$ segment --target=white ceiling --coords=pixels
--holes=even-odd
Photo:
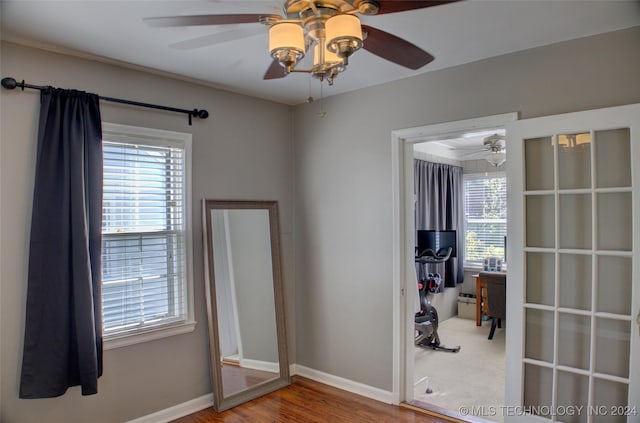
[[[80,0],[62,1],[0,0],[2,16],[2,36],[5,40],[57,50],[82,53],[158,70],[205,82],[219,88],[288,104],[303,103],[309,95],[310,77],[305,74],[292,74],[282,79],[265,81],[261,79],[271,62],[267,49],[267,28],[259,24],[230,25],[211,27],[153,28],[142,22],[143,17],[230,13],[281,13],[283,0],[207,0],[203,1],[111,0]],[[411,71],[362,50],[355,53],[346,71],[338,76],[333,87],[324,86],[324,96],[332,95],[503,54],[604,32],[640,25],[640,2],[616,0],[467,0],[455,3],[414,11],[361,18],[364,24],[373,26],[408,40],[434,55],[436,60],[419,70]],[[177,43],[195,39],[191,44],[219,42],[197,48],[184,49]],[[319,96],[319,81],[313,80],[311,86],[313,96]],[[240,34],[253,36],[223,42]],[[46,85],[48,81],[28,81],[28,83]],[[20,80],[22,75],[2,75]]]
[[[442,158],[454,160],[462,162],[464,161],[484,159],[492,152],[484,144],[485,138],[494,135],[505,135],[505,128],[490,128],[490,129],[464,133],[455,133],[445,137],[414,144],[413,147],[415,152],[433,155]],[[502,146],[506,147],[503,141]],[[506,151],[505,147],[502,151]]]

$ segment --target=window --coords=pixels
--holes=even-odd
[[[465,243],[465,267],[481,267],[484,258],[491,256],[504,257],[504,250],[507,220],[506,183],[506,176],[502,171],[486,174],[464,174]]]
[[[171,132],[103,123],[104,166],[102,242],[102,298],[104,335],[108,347],[116,347],[194,330],[191,274],[190,203],[190,153],[191,135]]]

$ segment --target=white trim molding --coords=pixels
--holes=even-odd
[[[280,370],[278,362],[270,362],[258,360],[240,358],[240,367],[276,373],[279,373]]]
[[[496,115],[395,130],[391,131],[392,205],[392,273],[393,329],[393,352],[392,356],[393,364],[391,399],[393,404],[413,400],[413,331],[413,309],[417,294],[415,286],[406,286],[409,276],[415,277],[413,253],[413,233],[414,229],[413,214],[413,143],[431,141],[476,130],[503,127],[508,123],[518,119],[518,112],[512,112]]]
[[[337,376],[296,364],[294,367],[295,372],[292,373],[327,385],[353,393],[372,399],[389,404],[393,404],[393,397],[391,392]]]
[[[159,411],[127,422],[128,423],[165,423],[213,406],[213,394],[210,393],[194,399]]]
[[[391,392],[323,372],[300,365],[296,364],[290,364],[290,375],[297,375],[340,389],[375,400],[390,404],[393,403],[393,396]],[[214,405],[213,394],[210,393],[186,402],[125,422],[128,423],[165,423],[188,415],[213,406]]]

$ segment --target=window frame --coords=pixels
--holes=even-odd
[[[184,204],[183,211],[184,233],[184,267],[186,280],[184,284],[185,294],[185,311],[184,320],[163,323],[147,327],[142,327],[127,333],[116,333],[103,336],[104,343],[103,348],[107,350],[150,341],[194,331],[196,324],[194,306],[193,266],[192,223],[192,134],[149,128],[102,122],[103,139],[129,144],[140,143],[155,146],[174,147],[178,146],[183,149],[184,159],[184,177],[183,184]]]
[[[502,170],[491,172],[481,172],[467,173],[463,174],[464,199],[466,196],[466,180],[480,180],[498,178],[505,178],[505,205],[506,203],[506,196],[508,188],[506,178],[506,172]],[[463,265],[465,269],[476,270],[481,270],[483,267],[483,261],[467,261],[467,251],[466,244],[468,223],[466,213],[466,204],[464,204],[464,209],[465,213],[464,220],[464,231],[465,249]],[[506,227],[507,223],[507,218],[505,212],[505,236],[507,235],[507,231]]]

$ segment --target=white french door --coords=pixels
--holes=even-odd
[[[640,180],[640,104],[516,121],[507,125],[508,235],[506,405],[502,411],[505,421],[618,422],[640,422]]]

